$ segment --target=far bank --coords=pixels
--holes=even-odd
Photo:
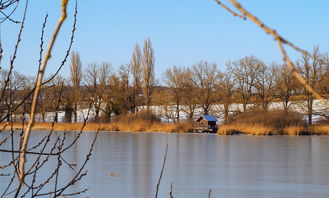
[[[96,130],[105,131],[136,132],[156,132],[179,133],[189,133],[193,132],[193,123],[182,122],[180,123],[171,123],[167,124],[154,122],[142,121],[133,121],[135,122],[125,123],[116,122],[110,123],[63,123],[35,123],[32,130],[43,130],[47,131],[51,130],[60,131],[98,131]],[[262,124],[254,124],[231,124],[223,125],[219,126],[217,133],[219,135],[260,135],[264,136],[269,135],[287,135],[291,136],[312,135],[329,135],[329,125],[325,124],[308,126],[287,126],[282,129],[276,128]],[[0,130],[21,130],[27,128],[27,123],[24,124],[20,123],[0,123]]]

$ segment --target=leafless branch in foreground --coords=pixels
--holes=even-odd
[[[52,81],[64,65],[72,47],[76,27],[77,1],[75,5],[74,20],[71,33],[71,39],[65,56],[54,75],[43,82],[44,71],[51,56],[51,52],[58,33],[66,17],[66,7],[69,0],[62,0],[62,12],[50,41],[50,43],[43,59],[42,57],[44,40],[44,36],[48,15],[45,18],[41,29],[40,46],[40,55],[38,63],[38,73],[35,85],[29,89],[24,88],[27,92],[22,93],[21,100],[13,102],[12,95],[16,89],[12,92],[12,77],[15,73],[13,70],[17,52],[20,43],[26,15],[28,4],[26,4],[23,18],[14,50],[14,54],[10,60],[10,69],[6,74],[4,79],[1,83],[3,89],[0,97],[0,101],[5,100],[8,110],[0,120],[0,123],[6,119],[3,130],[8,130],[6,127],[9,126],[9,133],[4,133],[0,140],[0,152],[9,154],[9,161],[0,161],[0,176],[8,181],[4,187],[1,187],[0,198],[7,197],[37,197],[41,196],[60,197],[76,196],[87,191],[86,189],[75,192],[67,190],[81,180],[87,173],[85,169],[87,163],[90,159],[98,134],[98,130],[90,145],[86,145],[89,150],[84,160],[78,164],[65,158],[65,153],[71,152],[73,146],[78,144],[78,140],[81,136],[83,130],[87,123],[92,106],[90,102],[88,111],[81,128],[74,138],[69,139],[66,131],[58,135],[54,133],[54,127],[57,121],[57,113],[55,114],[49,131],[43,136],[31,145],[28,144],[31,131],[34,124],[34,118],[40,107],[37,98],[40,100],[44,99],[42,94],[46,94],[51,92],[42,93],[41,87]],[[57,85],[47,86],[51,89],[54,87],[52,110],[56,113],[61,107],[61,100],[66,99],[62,92],[68,88],[64,86],[64,80],[58,79],[59,81],[56,80]],[[22,113],[22,131],[15,130],[13,121],[18,111]],[[72,177],[65,181],[61,181],[61,174],[66,168],[74,172]],[[25,130],[25,119],[29,121]],[[29,97],[33,95],[33,99],[32,104]],[[28,154],[29,163],[25,163]],[[29,105],[31,105],[31,111],[28,113]],[[40,173],[46,170],[45,174]],[[30,116],[28,120],[26,115]],[[0,133],[4,132],[0,129]]]
[[[59,31],[61,27],[67,16],[66,10],[67,8],[68,0],[62,0],[62,12],[56,27],[55,29],[49,45],[44,59],[39,71],[35,90],[31,107],[31,111],[30,118],[26,131],[24,132],[24,136],[21,149],[21,156],[19,170],[19,182],[20,184],[16,194],[17,196],[24,182],[25,172],[24,173],[25,163],[26,161],[25,154],[29,138],[32,127],[34,123],[34,119],[35,115],[37,100],[39,92],[41,88],[41,85],[43,80],[44,72],[46,68],[48,61],[49,60],[51,56],[51,52]]]
[[[268,34],[272,35],[278,44],[278,46],[285,62],[291,70],[296,79],[311,93],[313,94],[315,98],[321,101],[328,107],[329,107],[329,102],[324,99],[320,94],[311,87],[296,69],[294,65],[288,56],[285,49],[283,45],[285,44],[297,51],[308,56],[311,56],[309,52],[300,48],[281,36],[273,29],[266,25],[256,17],[248,11],[238,2],[234,0],[229,0],[230,3],[244,16],[248,18],[267,33]],[[223,7],[224,4],[218,0],[213,0]],[[229,13],[233,14],[235,16],[232,12]]]
[[[76,0],[74,16],[74,20],[72,29],[71,33],[70,42],[66,52],[65,56],[62,61],[60,65],[57,69],[55,73],[50,77],[43,82],[41,86],[43,86],[49,83],[53,80],[54,80],[56,76],[58,76],[59,73],[64,66],[70,53],[73,43],[75,35],[77,19],[78,9],[77,7],[78,5]],[[35,85],[24,97],[19,103],[12,108],[13,113],[14,112],[23,105],[25,104],[29,97],[31,97],[34,92],[36,88]],[[48,15],[46,15],[44,23],[42,29],[41,37],[40,42],[40,49],[39,66],[39,70],[42,63],[42,59],[43,45],[44,41],[43,40],[43,36],[46,23],[47,23]],[[0,119],[0,123],[2,122],[10,116],[9,111],[4,117]],[[2,94],[1,97],[2,97],[6,94]],[[10,82],[10,78],[9,81],[7,79],[6,81]],[[1,102],[3,100],[1,99],[0,99]],[[21,37],[17,38],[20,39],[20,38]],[[5,87],[7,86],[6,84]]]

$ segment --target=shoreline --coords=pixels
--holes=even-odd
[[[52,123],[36,123],[33,125],[32,130],[42,130],[47,131],[51,130],[58,131],[82,131],[96,131],[98,130],[108,132],[151,132],[174,133],[187,133],[189,125],[188,123],[173,123],[169,124],[155,123],[144,121],[135,121],[128,123],[117,122],[109,123],[93,123],[87,122],[84,127],[84,123],[55,123],[52,128]],[[22,130],[23,126],[22,123],[0,123],[0,130],[10,130],[11,128],[14,130]],[[23,128],[27,127],[27,123],[25,123]]]
[[[183,122],[181,123],[172,123],[168,124],[147,122],[145,121],[134,121],[136,122],[124,123],[119,122],[107,123],[87,123],[83,128],[84,123],[55,123],[52,128],[52,123],[35,123],[31,130],[49,131],[53,129],[55,131],[80,131],[83,127],[82,131],[96,131],[98,130],[106,132],[132,132],[177,133],[198,133],[196,132],[191,132],[192,124]],[[276,129],[261,125],[233,125],[225,125],[219,126],[217,133],[210,133],[214,134],[227,136],[234,135],[243,135],[266,136],[329,136],[329,125],[298,126],[289,126],[282,129]],[[22,123],[0,123],[0,130],[10,130],[11,128],[14,130],[22,130],[23,128]],[[24,123],[24,129],[27,125],[27,123]]]
[[[283,135],[292,136],[309,136],[313,135],[320,136],[328,136],[329,134],[329,125],[327,124],[322,124],[307,126],[303,126],[293,125],[277,128],[262,124],[231,124],[227,125],[222,125],[219,129],[217,133],[217,134],[224,135],[230,135],[241,134],[261,136]]]

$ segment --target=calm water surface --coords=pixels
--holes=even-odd
[[[87,167],[88,175],[71,190],[90,188],[88,192],[79,197],[104,198],[108,197],[119,198],[145,198],[154,197],[157,182],[160,172],[167,141],[169,146],[166,166],[158,197],[169,197],[170,184],[173,183],[173,193],[175,198],[197,198],[208,197],[208,190],[212,188],[212,197],[234,198],[275,197],[279,198],[286,197],[329,197],[329,137],[291,137],[277,136],[267,137],[245,136],[221,136],[206,134],[178,134],[156,133],[114,133],[105,132],[99,134],[92,158]],[[71,162],[78,162],[84,159],[95,133],[85,132],[78,143],[65,158]],[[68,169],[61,174],[62,180],[72,177],[73,173]],[[37,141],[45,132],[34,131],[32,141]],[[0,193],[7,182],[4,177],[0,177]],[[72,139],[76,136],[76,132],[71,132],[67,138]],[[6,155],[0,152],[0,160],[7,159]],[[50,173],[44,172],[40,174],[48,175]],[[6,136],[2,133],[0,137]]]

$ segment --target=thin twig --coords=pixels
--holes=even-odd
[[[10,67],[8,73],[7,78],[4,84],[2,92],[0,97],[0,101],[1,103],[5,94],[5,91],[10,81],[11,74],[13,70],[15,61],[16,59],[18,50],[21,42],[21,38],[24,27],[27,11],[28,4],[28,0],[26,2],[26,4],[24,10],[23,18],[22,21],[19,32],[18,34],[16,43],[14,51],[11,59],[10,60]]]
[[[71,50],[74,40],[76,28],[77,20],[78,9],[78,5],[77,0],[76,1],[75,5],[74,20],[71,33],[70,42],[65,55],[62,61],[60,66],[58,68],[56,72],[48,79],[44,82],[41,84],[43,85],[48,83],[56,77],[61,70],[66,62]]]
[[[92,144],[90,145],[90,149],[83,164],[77,172],[77,173],[72,180],[68,182],[65,186],[58,190],[58,192],[55,192],[55,197],[60,195],[70,186],[74,184],[80,180],[85,176],[87,175],[87,172],[82,173],[82,169],[83,171],[88,161],[90,160],[94,146],[96,142],[100,129],[100,124],[99,127],[93,140]],[[36,196],[43,196],[40,194]]]
[[[222,7],[233,15],[237,17],[239,17],[244,20],[246,20],[246,17],[235,12],[228,7],[224,4],[218,0],[214,0],[218,5],[222,6]]]
[[[38,69],[39,71],[42,63],[43,48],[44,42],[44,34],[47,22],[48,16],[48,15],[47,13],[44,19],[44,22],[42,26],[40,41],[40,45],[39,60],[39,64]]]
[[[4,6],[3,5],[2,1],[1,0],[2,5],[1,8],[1,14],[5,16],[3,19],[2,17],[0,23],[2,23],[7,20],[8,20],[14,23],[19,23],[19,21],[13,20],[11,17],[11,16],[16,10],[18,6],[19,0],[12,0],[14,1],[10,1],[9,4],[8,4]],[[4,13],[2,10],[3,10],[9,7],[10,6],[14,5],[12,4],[16,4],[12,11],[8,14]]]
[[[165,166],[167,156],[168,148],[168,144],[167,142],[166,147],[165,153],[162,165],[162,167],[158,181],[157,185],[156,186],[156,191],[155,198],[159,197],[158,196],[159,187],[161,182],[161,178],[162,179]]]

